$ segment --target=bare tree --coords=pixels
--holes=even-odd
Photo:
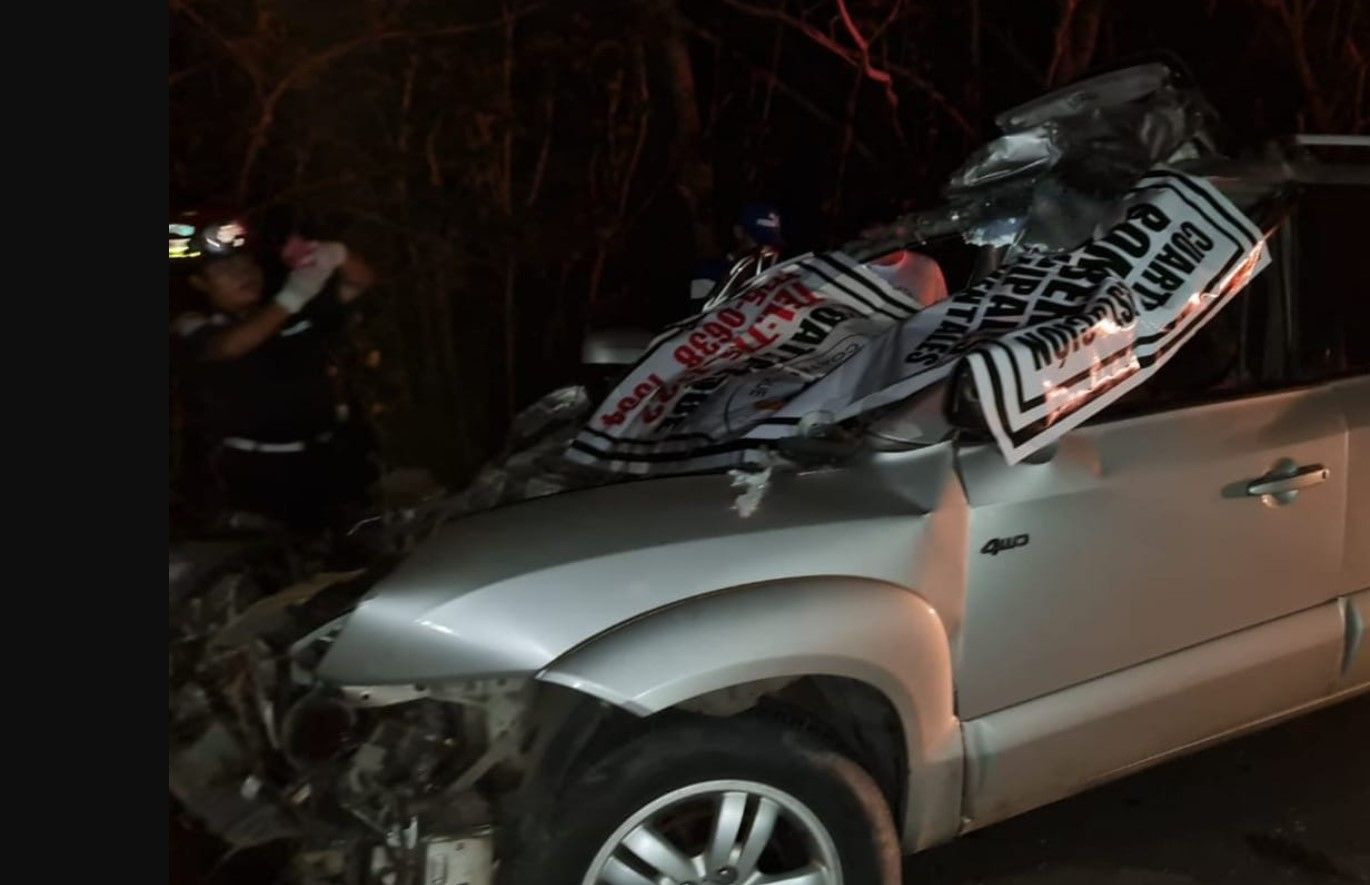
[[[469,0],[460,4],[397,0],[338,0],[329,4],[171,0],[172,193],[182,202],[223,194],[250,208],[290,206],[303,223],[348,237],[375,262],[385,282],[355,338],[353,370],[393,458],[427,463],[456,482],[496,445],[513,409],[572,373],[583,326],[610,315],[648,322],[662,286],[684,288],[688,258],[716,253],[719,212],[754,191],[776,193],[815,215],[805,248],[854,230],[912,201],[933,199],[946,172],[989,131],[988,114],[1156,45],[1199,46],[1187,55],[1241,131],[1272,134],[1289,129],[1365,132],[1368,11],[1363,0],[1223,0],[1178,5],[1164,18],[1148,5],[1085,0],[953,4],[919,0],[607,0],[591,5],[528,0]],[[1195,39],[1206,27],[1226,29],[1214,39]]]

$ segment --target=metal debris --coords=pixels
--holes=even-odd
[[[748,518],[755,512],[769,487],[772,471],[770,464],[759,470],[730,470],[729,475],[732,479],[731,487],[743,489],[737,496],[731,508],[743,518]]]
[[[1086,240],[1136,179],[1156,164],[1211,152],[1213,112],[1198,92],[1181,84],[1165,65],[1155,64],[1124,69],[1075,84],[1000,114],[995,121],[1004,134],[976,151],[950,176],[946,187],[947,211],[971,220],[964,235],[970,243],[1014,246],[1009,256],[1022,251],[1056,252],[1074,248]]]

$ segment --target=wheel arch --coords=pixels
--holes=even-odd
[[[743,686],[784,686],[796,680],[821,680],[826,701],[815,711],[819,719],[859,714],[839,700],[844,682],[860,684],[877,693],[895,713],[903,745],[905,780],[901,790],[902,806],[893,808],[906,849],[918,849],[954,836],[960,824],[962,740],[954,709],[951,657],[945,629],[933,608],[914,591],[877,581],[844,577],[817,577],[747,585],[695,598],[630,621],[571,650],[536,674],[540,681],[569,688],[643,718],[690,706],[692,701]]]

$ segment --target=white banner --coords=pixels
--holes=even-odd
[[[804,257],[774,268],[722,307],[666,331],[610,395],[567,451],[571,460],[621,472],[644,473],[701,470],[742,463],[772,440],[794,435],[805,418],[825,423],[845,420],[896,402],[946,377],[962,359],[966,360],[992,433],[1011,464],[1053,441],[1149,377],[1268,262],[1260,231],[1208,182],[1161,168],[1140,180],[1121,204],[1118,220],[1088,243],[1069,253],[1024,256],[927,310],[842,253]]]

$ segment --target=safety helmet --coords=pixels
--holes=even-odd
[[[250,247],[250,237],[248,228],[244,221],[232,212],[197,209],[179,213],[173,217],[169,224],[168,256],[171,261],[193,265],[217,258],[227,257],[244,251]]]
[[[779,247],[783,244],[781,229],[781,216],[773,205],[761,202],[749,202],[742,207],[737,220],[737,225],[757,244],[766,246]]]

